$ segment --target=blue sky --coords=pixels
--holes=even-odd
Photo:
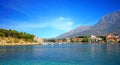
[[[106,14],[120,10],[120,0],[0,0],[0,28],[10,29],[14,29],[20,31],[29,33],[34,34],[38,37],[46,38],[50,38],[55,37],[59,35],[77,27],[78,26],[89,25],[87,26],[93,25],[98,22],[101,17]]]

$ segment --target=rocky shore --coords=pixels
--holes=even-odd
[[[38,45],[40,43],[0,43],[0,46],[11,46],[24,45]]]
[[[34,41],[32,42],[26,41],[22,39],[18,39],[10,37],[0,37],[0,46],[7,46],[20,45],[37,45],[41,43],[35,42]]]

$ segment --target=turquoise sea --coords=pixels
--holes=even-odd
[[[25,46],[0,46],[0,65],[120,65],[120,44],[75,44],[69,43],[71,44],[59,44],[49,45],[51,44],[47,45],[41,45]]]

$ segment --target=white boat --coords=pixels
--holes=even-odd
[[[50,43],[44,43],[41,45],[48,45]]]
[[[58,43],[61,44],[63,43]]]

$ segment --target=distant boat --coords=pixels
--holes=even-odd
[[[63,43],[58,43],[61,44]]]
[[[54,46],[53,42],[51,45]]]
[[[48,45],[50,43],[44,43],[41,45]]]

